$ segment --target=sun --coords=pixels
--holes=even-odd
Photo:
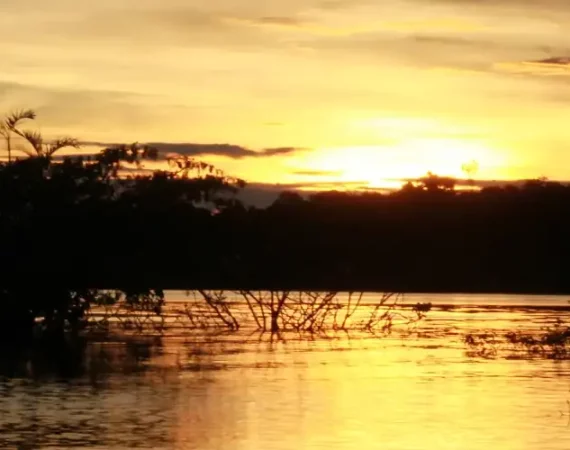
[[[466,178],[465,166],[476,162],[477,170],[487,176],[493,176],[492,169],[504,165],[501,155],[483,142],[454,139],[407,139],[391,146],[368,146],[333,148],[322,149],[306,156],[302,166],[315,175],[313,179],[342,184],[353,184],[362,183],[363,187],[388,188],[401,186],[403,180],[413,179],[423,176],[429,171],[435,174],[460,178]]]

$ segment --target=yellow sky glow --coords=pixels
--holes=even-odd
[[[211,5],[195,0],[164,0],[160,5],[151,0],[101,0],[97,2],[52,1],[48,7],[41,0],[31,0],[24,6],[16,0],[4,0],[0,17],[0,50],[2,54],[0,86],[0,111],[31,107],[38,111],[40,130],[48,137],[70,135],[86,142],[149,142],[179,145],[181,150],[196,152],[195,144],[228,144],[250,150],[298,147],[299,151],[252,157],[250,153],[200,156],[228,172],[253,182],[303,185],[308,188],[319,182],[344,184],[357,181],[371,187],[386,186],[392,180],[422,176],[427,172],[462,177],[461,165],[474,159],[479,163],[478,179],[514,179],[545,176],[555,179],[570,179],[570,161],[566,150],[570,142],[570,63],[565,32],[570,24],[570,4],[559,0],[544,0],[514,5],[511,1],[388,0],[384,2],[299,0],[224,0]]]
[[[499,178],[505,175],[500,168],[508,166],[507,161],[491,148],[474,142],[458,140],[432,139],[418,139],[405,141],[385,147],[376,146],[331,148],[321,149],[292,159],[291,163],[304,168],[305,174],[297,175],[296,180],[331,182],[337,181],[341,183],[362,182],[368,187],[394,187],[399,185],[397,178],[412,179],[421,177],[428,171],[442,175],[463,178],[467,177],[461,166],[471,161],[477,161],[486,179]]]

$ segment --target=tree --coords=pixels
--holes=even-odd
[[[436,175],[429,171],[426,176],[419,179],[420,186],[425,190],[430,192],[441,191],[453,191],[457,182],[454,178],[441,176]]]
[[[6,144],[6,148],[8,155],[8,162],[11,162],[12,158],[12,133],[20,134],[16,132],[20,123],[25,120],[33,120],[36,118],[36,114],[33,110],[27,109],[29,110],[21,110],[10,114],[5,117],[0,123],[0,134],[4,139]]]
[[[155,148],[139,144],[123,145],[107,148],[96,155],[53,157],[63,147],[79,147],[77,139],[67,138],[46,142],[40,132],[21,130],[20,123],[24,120],[33,120],[37,116],[29,109],[9,115],[0,125],[0,131],[6,142],[9,154],[8,161],[0,164],[0,231],[7,237],[0,251],[0,261],[6,276],[0,290],[0,332],[29,334],[39,320],[49,335],[61,337],[65,330],[79,330],[84,323],[85,314],[94,305],[122,301],[134,308],[140,308],[160,314],[164,295],[160,289],[150,289],[144,279],[137,276],[149,251],[135,239],[149,229],[146,223],[165,219],[165,212],[172,213],[175,208],[184,208],[188,212],[194,211],[196,201],[215,200],[242,187],[243,181],[226,175],[209,164],[185,157],[171,159],[169,170],[145,170],[144,163],[150,161],[160,162],[160,156]],[[85,283],[73,278],[82,272],[87,272],[96,265],[100,268],[109,263],[102,250],[128,245],[133,251],[121,252],[126,261],[112,262],[113,267],[119,267],[129,288],[106,290],[86,288]],[[27,148],[21,149],[29,158],[12,160],[13,136],[22,138]],[[92,235],[82,242],[70,241],[75,228],[88,225]],[[56,267],[54,256],[57,252],[64,254],[66,263]],[[10,280],[29,278],[24,285],[9,285]]]
[[[479,164],[476,160],[472,160],[469,162],[465,162],[467,163],[462,164],[461,169],[465,174],[469,180],[470,184],[473,184],[473,176],[478,172],[479,168]]]
[[[277,199],[273,203],[273,207],[296,207],[301,206],[306,203],[304,198],[297,192],[293,191],[284,191],[279,194]]]
[[[77,139],[67,137],[56,139],[50,142],[44,142],[43,135],[38,131],[22,130],[18,127],[22,121],[27,119],[33,121],[36,117],[36,113],[32,110],[22,110],[11,114],[3,121],[2,128],[2,134],[6,140],[9,157],[10,162],[12,149],[11,142],[11,135],[14,134],[22,138],[30,148],[22,148],[18,149],[30,157],[34,156],[51,158],[56,152],[63,148],[68,147],[78,148],[79,146]]]

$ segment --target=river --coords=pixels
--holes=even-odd
[[[490,358],[471,353],[464,342],[465,334],[486,330],[500,334],[512,329],[535,331],[560,319],[569,320],[569,313],[554,308],[568,306],[567,297],[457,295],[409,295],[406,302],[431,302],[435,308],[409,333],[394,332],[387,337],[340,333],[311,337],[285,333],[279,338],[244,330],[233,333],[209,333],[88,340],[67,354],[49,354],[41,349],[15,355],[5,350],[0,361],[0,448],[13,449],[218,449],[268,450],[285,449],[357,449],[432,450],[451,449],[568,450],[570,444],[570,361],[514,354],[506,347]],[[171,300],[180,299],[182,293],[170,293]]]

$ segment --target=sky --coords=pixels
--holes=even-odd
[[[166,151],[198,156],[231,174],[255,183],[288,184],[303,188],[334,185],[381,187],[431,172],[443,175],[466,176],[461,165],[476,160],[478,179],[515,179],[541,177],[570,181],[570,41],[570,2],[563,0],[219,0],[212,2],[193,0],[27,0],[0,0],[0,112],[32,107],[38,114],[37,127],[48,137],[73,136],[86,144],[84,151],[94,151],[93,144],[146,142]]]

